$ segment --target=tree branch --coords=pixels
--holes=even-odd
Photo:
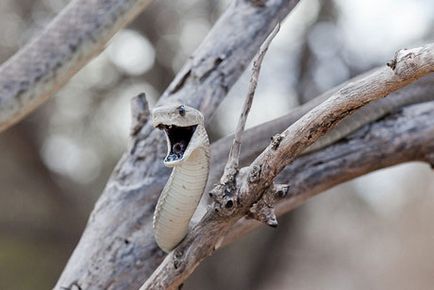
[[[164,256],[155,243],[152,232],[152,216],[157,199],[169,175],[169,170],[163,166],[161,161],[164,157],[166,148],[162,134],[155,130],[148,121],[142,128],[135,130],[136,134],[132,138],[131,146],[119,162],[106,186],[91,215],[87,227],[58,282],[55,289],[61,289],[76,282],[83,289],[106,289],[112,287],[118,289],[137,289],[159,264]],[[218,105],[249,63],[266,37],[277,23],[281,21],[293,8],[298,1],[292,0],[269,1],[262,6],[245,0],[233,1],[211,30],[209,34],[160,99],[159,104],[178,101],[200,109],[208,121]]]
[[[82,0],[73,0],[50,23],[41,34],[28,43],[7,61],[0,66],[0,132],[15,124],[46,101],[55,93],[80,69],[88,62],[102,51],[106,44],[115,33],[130,22],[149,4],[150,0],[96,0],[92,1]]]
[[[265,190],[280,171],[320,137],[324,135],[342,119],[355,110],[400,88],[421,77],[434,71],[434,44],[429,44],[425,46],[408,50],[406,49],[397,52],[391,66],[367,76],[357,82],[350,83],[324,102],[306,114],[280,135],[281,139],[280,144],[271,144],[265,150],[247,169],[249,176],[258,176],[257,181],[250,178],[242,180],[239,196],[247,201],[254,200]]]
[[[427,74],[434,71],[434,45],[430,44],[423,47],[397,52],[391,65],[365,77],[356,82],[348,84],[323,103],[316,107],[301,118],[290,127],[280,134],[278,141],[271,144],[254,160],[250,166],[241,171],[237,177],[235,189],[229,194],[220,191],[228,189],[217,185],[213,190],[213,196],[231,196],[236,194],[238,202],[215,202],[198,225],[192,229],[182,243],[164,259],[162,263],[146,282],[141,289],[173,289],[177,287],[188,277],[198,264],[220,246],[223,239],[231,226],[250,211],[251,206],[260,200],[263,194],[272,184],[274,179],[281,171],[287,165],[291,162],[309,146],[328,131],[339,121],[355,110],[398,89]]]
[[[244,136],[245,142],[248,146],[244,146],[240,157],[241,165],[246,165],[252,161],[269,145],[269,141],[271,136],[278,134],[296,121],[307,112],[327,99],[346,85],[356,82],[371,74],[383,69],[377,68],[354,78],[337,87],[330,90],[317,97],[311,101],[295,109],[287,115],[257,126],[246,131]],[[347,129],[347,122],[353,123],[357,120],[363,119],[375,112],[380,112],[377,119],[395,111],[406,105],[434,100],[432,93],[434,90],[434,75],[431,74],[418,80],[406,87],[394,92],[382,99],[373,102],[361,108],[352,114],[348,116],[330,132],[326,136],[322,136],[321,139],[328,136],[335,130],[343,131]],[[229,153],[229,148],[234,136],[227,136],[212,144],[211,150],[211,168],[208,181],[208,187],[204,192],[210,192],[212,185],[216,184],[223,173],[223,169],[225,165],[225,157]],[[201,202],[202,208],[199,210],[203,214],[206,210],[203,205],[209,202]],[[376,120],[371,118],[373,122]]]
[[[426,162],[433,167],[432,151],[434,153],[434,102],[429,102],[408,107],[373,124],[368,124],[356,133],[340,142],[323,150],[304,155],[297,159],[283,170],[277,178],[278,182],[288,183],[288,190],[287,195],[276,204],[276,211],[278,215],[286,213],[301,205],[310,198],[334,186],[376,170],[406,162],[415,161],[421,161]],[[228,244],[262,225],[256,221],[243,218],[234,225],[226,236],[223,245]]]
[[[280,25],[279,22],[265,41],[261,46],[256,58],[253,62],[252,72],[251,76],[247,95],[245,101],[243,105],[243,109],[238,122],[235,133],[232,146],[231,146],[228,159],[225,170],[225,176],[230,172],[237,171],[239,166],[239,160],[241,145],[241,141],[247,119],[252,104],[258,81],[260,71],[263,59],[266,53],[271,42],[280,29]],[[230,175],[235,176],[235,173]]]

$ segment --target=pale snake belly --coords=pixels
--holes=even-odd
[[[201,198],[207,181],[209,169],[209,141],[204,125],[204,117],[198,110],[184,105],[168,105],[155,108],[152,113],[153,126],[162,129],[165,133],[168,147],[168,151],[164,161],[165,166],[174,168],[161,194],[154,212],[153,222],[154,234],[157,243],[162,250],[169,252],[184,238],[188,231],[189,223]]]

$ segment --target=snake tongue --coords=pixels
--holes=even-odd
[[[194,133],[197,125],[183,127],[172,125],[163,125],[162,128],[165,132],[168,138],[169,146],[169,151],[165,159],[165,162],[172,162],[180,160],[184,158],[184,154],[186,151]]]

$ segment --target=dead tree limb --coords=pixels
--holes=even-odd
[[[74,251],[54,289],[61,289],[74,283],[84,289],[137,289],[159,264],[165,255],[156,245],[152,233],[152,215],[157,199],[169,175],[169,170],[163,166],[161,161],[166,151],[163,135],[154,130],[148,122],[141,129],[134,128],[135,135],[132,139],[130,149],[124,155],[116,167],[93,211],[81,240]],[[200,109],[208,121],[218,105],[249,63],[266,37],[277,23],[287,15],[298,2],[294,0],[283,0],[269,1],[263,4],[253,1],[238,0],[233,1],[206,38],[162,96],[160,103],[179,101]]]
[[[433,168],[434,136],[434,101],[407,107],[375,123],[366,125],[356,133],[342,141],[328,148],[298,158],[283,170],[277,178],[277,182],[288,183],[288,191],[286,196],[280,200],[276,206],[276,212],[280,215],[289,211],[304,203],[308,199],[334,186],[376,170],[406,162],[417,161],[425,162]],[[224,244],[230,243],[261,225],[257,222],[243,218],[235,224],[225,239]]]
[[[41,34],[28,43],[13,56],[0,66],[0,133],[23,118],[42,104],[51,96],[57,92],[72,76],[88,62],[102,51],[107,43],[115,33],[130,22],[149,4],[150,0],[73,0],[67,5],[44,30]]]
[[[393,60],[385,67],[356,81],[345,86],[324,102],[310,111],[279,135],[277,141],[273,141],[252,163],[238,174],[234,187],[230,188],[231,192],[227,193],[228,187],[218,185],[212,190],[212,194],[218,199],[208,211],[203,218],[190,232],[181,244],[165,258],[162,263],[140,289],[175,289],[186,279],[202,260],[213,253],[219,246],[232,225],[249,212],[252,206],[260,200],[269,187],[273,185],[274,179],[286,165],[290,164],[293,160],[320,137],[328,132],[339,121],[355,110],[375,100],[383,97],[434,71],[434,44],[429,44],[422,47],[397,52]],[[236,196],[235,203],[233,196]]]
[[[353,83],[365,77],[370,74],[380,71],[382,66],[356,77],[326,92],[307,103],[295,109],[286,115],[282,117],[257,126],[245,132],[243,137],[250,146],[244,146],[240,156],[241,166],[246,166],[251,162],[269,145],[271,136],[280,133],[309,111],[330,97],[346,85]],[[383,98],[366,105],[344,119],[359,119],[373,111],[378,107],[384,108],[388,108],[380,117],[392,112],[408,104],[417,103],[412,101],[423,102],[432,99],[431,92],[434,91],[434,76],[430,75],[422,78],[407,86]],[[233,136],[226,136],[212,144],[211,151],[211,167],[208,185],[206,192],[212,190],[211,186],[217,183],[223,174],[223,169],[225,165],[225,159],[229,152],[228,150],[229,146],[233,141]]]

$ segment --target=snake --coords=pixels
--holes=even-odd
[[[159,247],[165,252],[169,252],[181,242],[188,232],[189,223],[198,205],[206,185],[209,169],[209,140],[204,123],[204,118],[201,112],[189,106],[176,104],[156,107],[152,112],[152,118],[153,126],[164,131],[167,143],[167,154],[163,161],[165,166],[174,168],[158,200],[153,218],[154,237]]]

